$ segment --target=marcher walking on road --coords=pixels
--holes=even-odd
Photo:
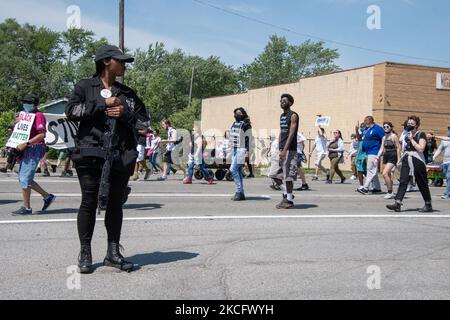
[[[366,180],[363,186],[358,188],[357,191],[362,194],[368,194],[370,185],[372,182],[373,186],[372,194],[381,193],[381,187],[380,182],[378,176],[378,168],[379,162],[377,158],[378,153],[381,147],[382,141],[385,135],[383,128],[376,124],[372,116],[367,116],[364,121],[366,125],[366,129],[363,137],[362,146],[362,151],[367,154],[367,171]]]
[[[427,151],[427,138],[425,132],[419,131],[420,123],[420,118],[416,116],[410,116],[408,119],[407,128],[408,134],[405,136],[402,149],[403,153],[399,163],[401,163],[400,182],[397,194],[395,197],[395,203],[386,207],[389,209],[397,212],[401,211],[402,204],[407,188],[411,176],[414,176],[419,187],[419,189],[425,202],[425,206],[418,211],[424,213],[433,211],[431,200],[431,196],[428,184],[425,155]]]
[[[336,130],[333,132],[334,138],[330,142],[328,146],[328,156],[330,160],[330,176],[327,181],[328,185],[332,183],[335,173],[341,178],[341,183],[345,183],[346,179],[339,167],[339,165],[343,160],[345,148],[344,143],[342,138],[342,134],[340,130]]]
[[[393,124],[387,121],[383,123],[383,128],[386,134],[382,141],[382,144],[377,156],[377,161],[383,156],[383,165],[384,163],[383,176],[386,184],[387,190],[387,194],[384,199],[392,199],[396,196],[393,193],[393,173],[395,169],[400,158],[401,150],[399,139],[397,135],[393,129]]]
[[[445,194],[440,198],[444,200],[449,199],[450,199],[450,141],[442,140],[440,145],[433,157],[433,162],[443,153],[444,153],[443,166],[443,172],[446,178],[446,182],[447,184]]]
[[[294,99],[292,95],[288,94],[283,94],[280,101],[280,105],[283,110],[283,112],[280,117],[279,151],[279,164],[278,168],[272,168],[270,176],[272,178],[283,193],[283,197],[280,203],[275,207],[278,209],[289,209],[295,206],[293,200],[294,200],[293,189],[294,183],[297,179],[297,173],[298,169],[297,165],[299,157],[297,151],[297,136],[299,125],[299,117],[297,113],[291,110],[294,103]]]
[[[318,132],[318,134],[316,138],[312,149],[309,155],[311,157],[314,151],[316,152],[315,168],[315,175],[314,175],[312,180],[318,180],[319,178],[319,171],[322,171],[326,176],[326,180],[329,180],[329,176],[330,174],[328,170],[322,165],[323,160],[326,158],[327,154],[327,146],[328,144],[327,139],[325,135],[325,129],[321,127],[319,127]]]
[[[22,100],[23,104],[23,108],[26,113],[33,113],[35,116],[28,141],[17,146],[16,149],[20,153],[19,182],[22,190],[23,202],[23,206],[12,214],[15,215],[24,215],[33,214],[33,211],[31,207],[31,189],[39,193],[43,198],[44,203],[41,212],[45,212],[56,198],[54,195],[47,192],[34,180],[36,169],[45,153],[46,147],[44,139],[46,134],[46,120],[44,114],[38,110],[39,101],[39,97],[35,95],[28,95]]]
[[[234,110],[234,117],[235,121],[233,123],[230,130],[230,140],[232,157],[231,162],[230,171],[234,179],[235,187],[235,194],[232,198],[233,201],[242,201],[246,200],[245,195],[243,177],[243,168],[246,156],[250,153],[250,148],[251,126],[249,121],[243,121],[248,118],[248,115],[244,108],[241,107]]]

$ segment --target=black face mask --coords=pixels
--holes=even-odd
[[[413,130],[417,127],[414,126],[408,126],[404,129],[408,132],[414,131]]]
[[[235,118],[236,121],[239,122],[243,121],[244,120],[244,116],[240,115],[236,115]]]

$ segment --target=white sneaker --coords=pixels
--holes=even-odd
[[[407,192],[413,192],[417,191],[417,190],[416,186],[412,185],[408,185],[406,193]]]
[[[440,197],[442,198],[440,199],[446,200],[450,198],[450,196],[448,195],[444,195]]]
[[[385,197],[383,198],[386,199],[394,199],[395,198],[395,194],[393,193],[387,193]]]
[[[352,175],[350,179],[352,180],[356,180],[358,178],[354,175]]]

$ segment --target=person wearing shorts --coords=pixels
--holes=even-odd
[[[393,172],[397,166],[397,164],[400,158],[401,151],[401,147],[398,136],[393,129],[393,123],[386,121],[383,125],[386,136],[383,138],[381,147],[377,157],[378,161],[383,155],[383,163],[384,167],[383,171],[383,175],[388,191],[387,195],[383,198],[388,199],[392,199],[396,196],[393,193]]]
[[[54,195],[48,193],[38,184],[34,181],[35,171],[44,155],[46,150],[45,142],[44,142],[46,130],[46,120],[44,114],[38,111],[39,97],[35,95],[28,95],[23,100],[23,109],[28,114],[34,113],[35,117],[32,126],[28,142],[19,144],[16,148],[18,151],[22,153],[20,157],[19,182],[22,192],[24,204],[21,208],[13,213],[13,215],[26,215],[33,214],[30,201],[32,189],[42,195],[44,203],[41,212],[45,212],[55,199]]]
[[[136,148],[138,153],[138,156],[136,160],[135,170],[134,174],[132,178],[133,181],[137,181],[139,178],[139,164],[145,171],[144,181],[145,180],[147,180],[151,172],[147,165],[146,158],[145,149],[147,141],[146,142],[147,138],[148,129],[142,129],[138,131],[138,135],[137,139],[138,143]]]
[[[294,98],[289,94],[283,94],[280,101],[280,105],[283,110],[283,112],[280,117],[279,154],[279,166],[278,170],[274,171],[270,177],[274,179],[275,183],[279,186],[283,193],[283,197],[280,203],[275,207],[278,209],[291,209],[294,205],[293,187],[294,183],[297,179],[298,167],[297,165],[299,156],[297,152],[297,139],[299,119],[299,115],[290,109],[294,103]]]

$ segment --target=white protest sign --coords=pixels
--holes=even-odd
[[[31,113],[21,112],[18,117],[19,121],[15,124],[14,130],[9,139],[6,145],[7,147],[16,148],[19,144],[26,143],[29,139],[31,131],[35,118],[35,114]]]
[[[51,114],[45,114],[46,119],[47,127],[45,142],[48,147],[58,150],[64,150],[62,149],[72,148],[76,145],[74,140],[77,134],[78,128],[77,124],[68,120],[65,115]]]
[[[315,126],[330,126],[331,121],[331,117],[327,116],[320,116],[322,117],[317,117],[316,120]]]

